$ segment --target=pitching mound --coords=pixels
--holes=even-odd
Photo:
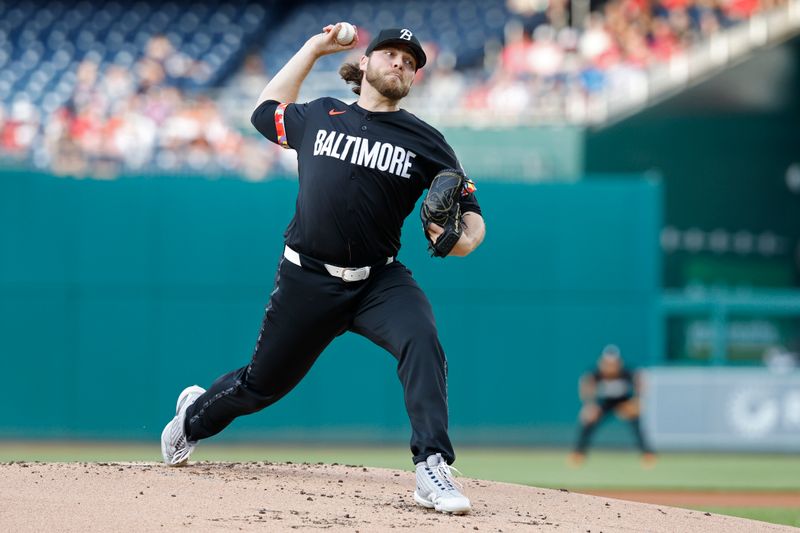
[[[639,532],[721,532],[792,531],[792,528],[730,517],[567,492],[463,478],[464,492],[473,500],[473,514],[453,517],[418,507],[412,497],[415,476],[410,472],[342,465],[267,463],[196,463],[179,469],[151,463],[13,463],[0,464],[0,528],[4,531],[98,531],[272,531],[315,530],[379,532],[403,529],[410,531],[478,531]]]

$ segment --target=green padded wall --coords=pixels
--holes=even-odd
[[[295,206],[296,182],[287,179],[256,183],[179,178],[127,178],[108,182],[54,178],[46,175],[11,173],[0,176],[0,358],[9,400],[0,404],[0,437],[155,439],[173,411],[176,394],[187,384],[207,385],[219,375],[249,361],[282,247],[282,234]],[[556,443],[571,438],[577,409],[576,380],[608,342],[618,343],[633,364],[651,362],[661,341],[655,311],[660,275],[657,237],[661,222],[660,187],[656,181],[619,179],[570,183],[530,184],[477,183],[488,229],[486,243],[468,258],[433,259],[428,257],[416,214],[407,220],[400,259],[408,265],[432,301],[450,366],[450,407],[453,435],[461,442]],[[298,388],[269,410],[237,420],[220,438],[234,441],[245,437],[382,441],[408,437],[408,425],[392,357],[358,336],[349,333],[335,340]]]

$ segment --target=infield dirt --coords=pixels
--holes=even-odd
[[[412,531],[485,531],[496,532],[531,531],[596,533],[627,532],[790,532],[795,528],[689,510],[638,503],[563,491],[463,478],[459,478],[473,504],[473,512],[465,516],[450,516],[421,508],[413,502],[414,472],[347,465],[272,463],[236,463],[198,462],[182,468],[170,468],[154,463],[44,463],[14,462],[0,464],[0,530],[9,532],[70,531],[78,532],[145,531],[342,531],[381,532],[401,530]]]

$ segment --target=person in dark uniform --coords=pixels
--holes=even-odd
[[[456,488],[449,466],[456,458],[448,435],[447,362],[438,336],[430,303],[405,266],[397,260],[402,223],[439,170],[461,168],[455,153],[438,131],[397,105],[410,89],[417,69],[424,67],[427,55],[410,29],[385,29],[371,42],[358,63],[344,65],[340,73],[360,97],[352,104],[326,97],[303,104],[295,103],[302,82],[320,56],[354,48],[358,39],[343,47],[335,38],[342,24],[336,24],[311,37],[263,89],[252,117],[253,126],[269,140],[297,152],[299,185],[295,214],[286,231],[284,249],[251,362],[217,379],[207,391],[195,385],[180,394],[175,416],[162,432],[162,452],[167,465],[184,465],[197,442],[219,433],[238,416],[258,411],[281,399],[303,378],[325,347],[337,336],[351,330],[389,351],[395,358],[412,429],[411,448],[418,478],[414,498],[419,505],[450,513],[467,513],[471,502]],[[449,255],[466,256],[482,242],[486,230],[473,187],[465,185],[460,197],[463,231]],[[426,231],[434,242],[443,229],[431,223]]]
[[[608,345],[604,349],[598,361],[596,369],[582,376],[579,387],[579,393],[583,405],[579,417],[580,425],[578,439],[574,450],[570,457],[571,465],[581,465],[585,459],[591,436],[599,425],[609,414],[614,413],[621,419],[629,421],[633,430],[637,445],[642,455],[643,464],[650,467],[656,460],[642,433],[639,416],[640,412],[639,397],[641,387],[639,375],[625,368],[618,347],[614,345]]]

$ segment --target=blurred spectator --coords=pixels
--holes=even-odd
[[[146,45],[145,56],[139,61],[140,75],[140,87],[145,89],[149,86],[159,85],[166,81],[173,86],[182,87],[188,87],[195,83],[200,84],[207,82],[211,74],[211,69],[203,61],[195,60],[175,48],[167,37],[161,34],[152,36]]]
[[[527,62],[527,67],[529,71],[535,75],[545,77],[550,77],[554,76],[563,70],[564,48],[555,41],[556,33],[553,27],[545,24],[538,27],[534,32],[532,45],[528,53]]]
[[[39,126],[39,111],[26,98],[22,97],[14,101],[8,116],[3,122],[2,134],[0,138],[0,145],[5,152],[16,157],[23,157],[31,148],[35,140]]]
[[[235,74],[223,90],[218,101],[232,121],[235,126],[244,131],[251,128],[250,117],[252,113],[252,108],[261,92],[269,81],[269,77],[265,71],[262,59],[259,54],[251,53],[245,59],[243,67],[239,72]]]
[[[658,61],[667,61],[682,48],[678,38],[673,32],[667,19],[663,17],[655,17],[652,22],[650,41],[650,48],[654,59]]]
[[[509,11],[514,16],[514,20],[520,24],[525,33],[530,34],[541,24],[548,22],[549,18],[547,12],[548,0],[507,0],[506,4]]]

